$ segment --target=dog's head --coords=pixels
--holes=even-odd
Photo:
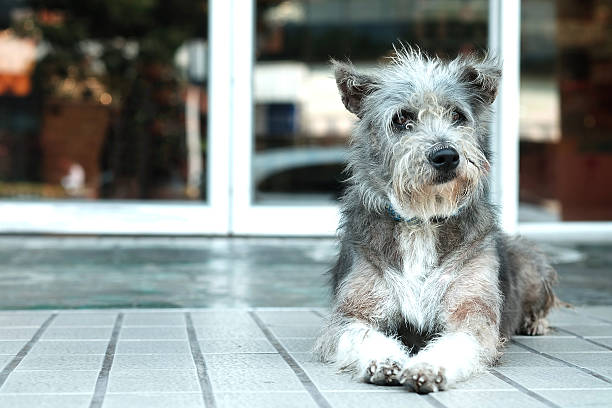
[[[337,84],[345,107],[360,118],[352,138],[352,154],[349,161],[353,184],[359,189],[365,204],[379,211],[389,204],[404,218],[418,217],[422,219],[451,216],[472,200],[485,193],[489,166],[488,114],[490,105],[495,99],[501,71],[498,61],[491,57],[462,56],[448,62],[435,58],[430,58],[415,50],[403,48],[398,50],[389,64],[368,72],[359,72],[350,64],[332,61]]]

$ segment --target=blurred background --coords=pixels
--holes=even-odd
[[[336,199],[342,194],[347,143],[355,117],[344,110],[329,69],[329,58],[350,59],[361,69],[373,68],[391,54],[393,43],[400,40],[444,57],[490,48],[496,40],[491,37],[504,17],[492,20],[492,9],[500,6],[495,0],[249,0],[228,2],[213,0],[0,0],[0,232],[177,234],[328,235],[335,231]],[[518,154],[519,172],[510,178],[518,192],[518,225],[533,223],[540,229],[588,221],[579,231],[612,231],[612,114],[612,0],[525,0],[520,3],[520,73]],[[290,219],[299,219],[291,229],[279,225]]]
[[[442,57],[491,48],[504,59],[504,80],[491,127],[496,158],[493,164],[493,200],[499,205],[505,229],[538,239],[560,273],[560,298],[578,304],[608,304],[612,290],[610,274],[612,225],[612,0],[526,0],[519,2],[481,0],[0,0],[0,260],[0,308],[231,306],[327,306],[326,271],[337,253],[333,237],[338,221],[337,199],[342,193],[348,141],[355,118],[344,109],[329,67],[329,58],[349,59],[360,69],[371,70],[392,54],[392,45],[400,40]]]

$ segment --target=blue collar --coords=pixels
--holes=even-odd
[[[398,213],[394,210],[390,203],[386,207],[387,212],[390,217],[395,221],[400,222],[404,222],[411,225],[418,225],[421,221],[418,217],[414,217],[407,219],[403,217]]]
[[[406,223],[410,225],[418,225],[423,222],[420,218],[414,217],[407,219],[403,217],[398,213],[394,210],[391,204],[387,204],[386,209],[388,214],[394,221],[398,222],[402,222]],[[428,220],[433,223],[442,223],[446,221],[448,217],[434,217]]]

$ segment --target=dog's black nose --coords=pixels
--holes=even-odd
[[[459,165],[460,159],[458,152],[452,148],[445,148],[436,151],[429,156],[429,160],[432,166],[437,169],[441,171],[449,171],[454,169]]]

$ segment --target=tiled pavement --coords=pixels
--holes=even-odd
[[[446,392],[423,396],[407,392],[400,387],[380,387],[356,382],[313,360],[309,351],[322,321],[323,309],[154,309],[31,311],[0,312],[0,408],[53,408],[102,407],[106,408],[277,407],[348,407],[381,405],[403,407],[612,407],[612,307],[595,306],[556,311],[551,319],[556,331],[545,337],[516,337],[507,349],[500,365],[489,372]]]

